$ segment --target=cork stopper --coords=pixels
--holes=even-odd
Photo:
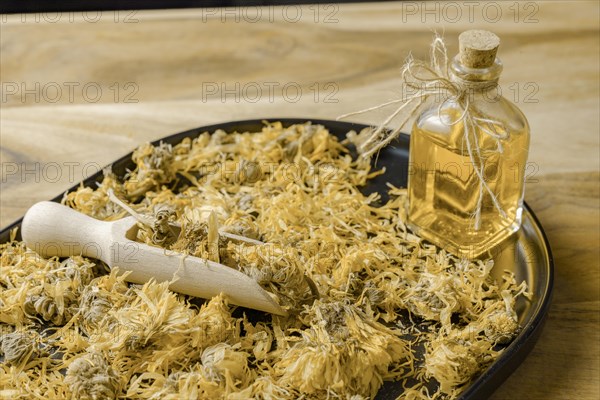
[[[496,56],[497,50],[501,41],[498,36],[491,32],[483,30],[469,30],[460,34],[459,38],[460,58],[461,62],[465,67],[472,68],[487,68],[493,66]]]

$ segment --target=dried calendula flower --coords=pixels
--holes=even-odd
[[[339,303],[322,303],[318,301],[302,317],[310,319],[310,328],[300,331],[302,338],[281,355],[281,359],[274,364],[276,374],[281,376],[281,381],[296,387],[303,393],[325,396],[327,392],[333,390],[339,393],[351,393],[374,397],[384,377],[391,377],[389,367],[393,364],[399,365],[408,361],[412,357],[408,345],[389,329],[366,316],[352,306]]]
[[[488,300],[485,308],[478,319],[479,326],[483,327],[486,338],[490,341],[497,344],[508,344],[517,334],[521,328],[518,323],[518,317],[515,308],[516,298],[521,295],[528,297],[530,296],[524,281],[518,286],[513,274],[503,276],[504,280],[500,286],[500,299],[496,300]]]
[[[519,326],[515,317],[504,310],[499,310],[490,313],[483,318],[481,324],[484,330],[484,333],[488,340],[494,343],[503,344],[510,342],[515,337],[519,330]]]
[[[240,325],[241,321],[233,317],[224,297],[220,295],[213,298],[200,309],[198,313],[188,321],[193,328],[188,339],[192,346],[202,348],[223,342],[234,343],[238,340],[240,333]]]
[[[16,331],[8,334],[3,334],[0,340],[3,357],[5,362],[12,365],[24,365],[28,361],[39,356],[38,343],[39,336],[37,333],[29,331]]]
[[[185,221],[182,227],[182,232],[176,242],[171,247],[171,249],[185,254],[189,254],[195,256],[202,257],[205,250],[204,245],[204,240],[208,235],[208,228],[206,224],[196,223]]]
[[[69,366],[66,373],[65,381],[69,386],[71,392],[75,398],[86,400],[116,399],[119,390],[120,384],[118,376],[102,354],[98,353],[88,353],[74,360]]]
[[[48,296],[41,295],[33,295],[28,297],[24,305],[24,308],[27,314],[31,316],[37,314],[41,316],[44,320],[53,322],[54,324],[59,325],[63,322],[63,315],[59,311],[53,299]]]
[[[451,338],[446,338],[442,336],[434,339],[429,343],[425,359],[425,370],[427,375],[436,379],[440,384],[440,390],[444,393],[449,394],[455,391],[456,388],[470,381],[479,371],[490,363],[496,353],[493,349],[493,344],[484,340],[467,340]]]
[[[156,212],[155,217],[155,221],[153,227],[153,234],[152,239],[153,243],[160,245],[167,248],[177,239],[176,235],[173,229],[170,225],[170,220],[172,220],[175,214],[172,210],[166,209],[161,209]]]
[[[252,353],[256,360],[261,361],[267,359],[274,343],[274,334],[270,327],[263,323],[257,323],[256,326],[245,320],[243,326],[246,334],[242,339],[243,346],[247,349],[251,349]]]
[[[254,377],[255,374],[251,371],[248,365],[248,353],[239,350],[239,346],[234,346],[224,343],[220,343],[205,349],[202,354],[201,361],[205,372],[204,376],[213,382],[222,383],[224,387],[229,389],[238,388],[236,389],[247,387]]]
[[[110,295],[94,285],[88,287],[81,296],[80,301],[79,308],[82,318],[82,326],[87,333],[89,334],[97,329],[101,324],[103,320],[112,306],[110,300]]]
[[[140,147],[134,151],[132,158],[137,165],[137,169],[131,173],[124,185],[125,191],[130,199],[136,199],[140,196],[144,195],[146,191],[160,187],[160,185],[174,179],[175,175],[173,160],[173,150],[171,145],[163,143],[155,147],[148,143]]]

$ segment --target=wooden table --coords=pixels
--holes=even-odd
[[[538,215],[550,239],[556,263],[555,296],[546,327],[532,354],[494,395],[494,399],[598,399],[600,369],[599,296],[599,9],[597,1],[503,2],[419,2],[317,6],[134,12],[74,13],[0,16],[2,101],[1,106],[1,226],[6,226],[35,202],[53,197],[141,143],[190,128],[226,120],[289,117],[333,119],[341,114],[398,97],[399,68],[410,50],[418,58],[426,57],[433,29],[444,32],[452,54],[457,51],[457,34],[468,28],[487,28],[502,36],[500,55],[506,66],[501,81],[504,95],[514,101],[527,115],[532,127],[531,167],[526,199]],[[354,118],[358,122],[378,123],[385,117],[382,111]]]

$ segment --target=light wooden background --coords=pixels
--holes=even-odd
[[[426,57],[433,30],[444,33],[453,55],[457,50],[457,34],[468,28],[484,28],[496,32],[502,39],[500,54],[505,66],[501,84],[505,95],[517,103],[529,118],[532,130],[530,181],[525,198],[538,215],[550,239],[556,262],[555,297],[544,332],[532,354],[497,392],[493,399],[598,399],[600,374],[599,293],[599,9],[597,1],[499,2],[418,2],[223,10],[80,13],[0,16],[1,91],[0,118],[2,176],[0,225],[5,226],[22,215],[34,202],[52,197],[136,147],[139,143],[205,124],[240,119],[295,117],[335,119],[338,115],[398,97],[399,68],[410,50],[416,57]],[[380,112],[352,119],[361,122],[378,123],[385,115]]]

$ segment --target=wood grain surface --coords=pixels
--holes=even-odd
[[[51,198],[135,148],[140,143],[194,127],[229,120],[288,117],[335,119],[339,115],[399,97],[399,68],[409,52],[420,58],[426,58],[433,31],[443,32],[452,54],[457,53],[457,35],[466,28],[490,29],[502,38],[499,54],[505,67],[501,80],[503,94],[522,109],[531,123],[532,138],[526,198],[548,234],[556,262],[555,296],[546,327],[534,351],[495,394],[492,399],[597,399],[600,395],[600,373],[599,148],[599,7],[597,1],[450,2],[391,3],[165,11],[2,15],[0,23],[1,90],[0,117],[1,170],[0,197],[2,227],[22,216],[34,202]],[[381,123],[386,111],[353,117],[356,122]]]

